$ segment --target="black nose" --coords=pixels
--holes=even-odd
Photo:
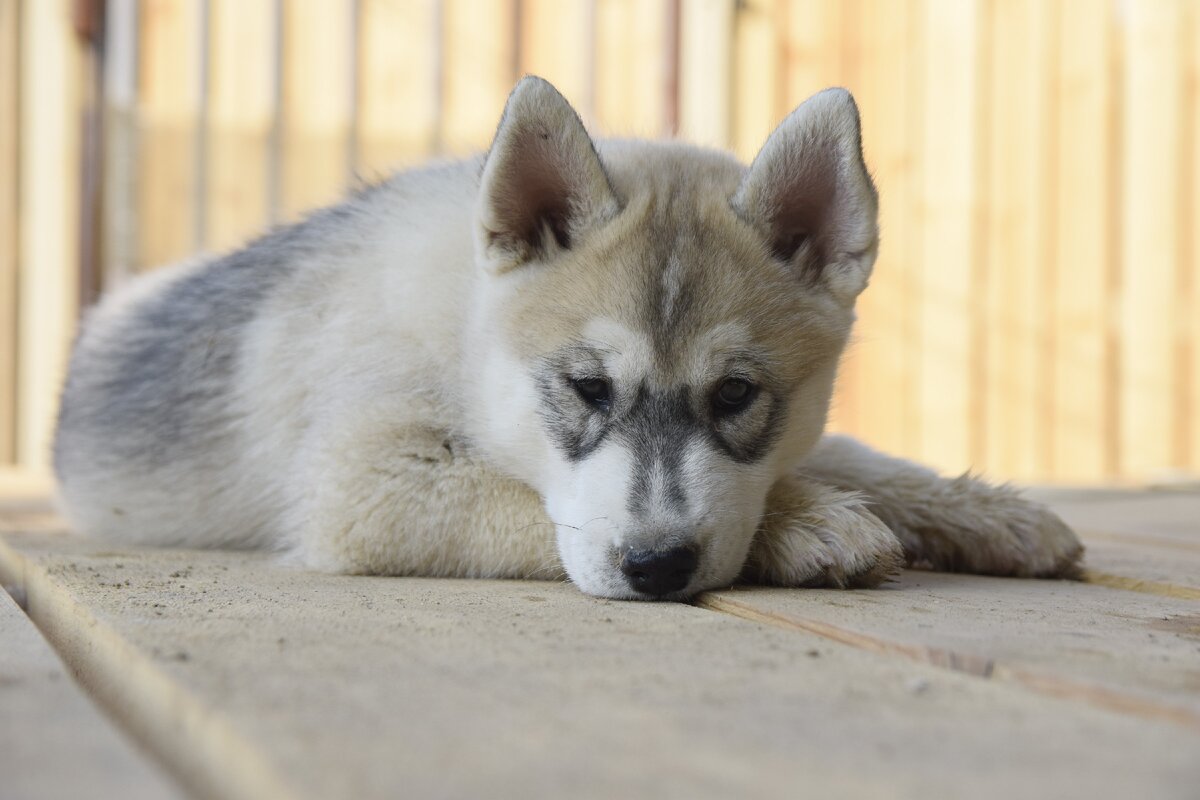
[[[695,548],[689,547],[680,547],[669,550],[627,550],[621,558],[621,568],[632,588],[641,593],[657,596],[679,591],[686,587],[697,566],[698,558]]]

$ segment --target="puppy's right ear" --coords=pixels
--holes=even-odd
[[[477,247],[481,261],[498,273],[569,248],[585,230],[614,216],[620,206],[591,140],[576,112],[551,84],[532,75],[521,80],[510,95],[482,173],[476,224]]]
[[[866,285],[878,248],[878,203],[875,190],[863,160],[859,116],[853,97],[844,89],[826,89],[802,103],[772,133],[751,166],[733,200],[734,211],[763,232],[776,257],[792,266],[803,280],[826,286],[840,302],[849,306]]]

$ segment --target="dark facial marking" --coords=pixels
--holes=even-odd
[[[710,432],[711,439],[716,447],[735,462],[747,464],[755,462],[764,457],[778,439],[781,432],[787,405],[784,399],[776,395],[760,392],[753,403],[762,404],[762,408],[747,407],[746,414],[736,413],[719,417]],[[744,416],[754,416],[756,421],[743,419]]]
[[[611,406],[617,398],[610,380],[603,375],[603,362],[597,353],[588,348],[580,346],[565,348],[550,355],[544,359],[537,381],[541,400],[540,414],[549,434],[570,461],[579,461],[590,455],[602,444],[609,432]]]
[[[634,470],[628,504],[630,512],[635,515],[644,514],[651,500],[651,475],[656,466],[662,475],[665,485],[667,503],[675,510],[681,510],[687,504],[680,474],[684,451],[688,440],[703,429],[702,423],[695,414],[689,401],[688,390],[685,386],[664,394],[652,393],[640,386],[632,405],[619,422],[619,435],[629,446],[634,464]]]
[[[589,457],[611,436],[617,436],[629,448],[633,466],[628,504],[632,514],[644,514],[652,499],[652,478],[656,472],[662,477],[666,501],[673,509],[682,509],[688,502],[681,473],[687,443],[700,437],[718,451],[737,463],[752,463],[764,457],[779,436],[787,404],[781,395],[744,375],[745,365],[713,384],[702,387],[682,386],[666,391],[653,392],[644,385],[623,388],[604,376],[601,356],[586,346],[572,346],[545,357],[538,381],[541,398],[541,416],[550,436],[570,461],[577,462]]]

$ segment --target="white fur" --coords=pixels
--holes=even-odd
[[[283,276],[230,331],[198,321],[189,329],[237,339],[227,376],[207,358],[209,343],[199,333],[161,381],[136,373],[119,353],[136,337],[172,337],[170,321],[149,322],[142,312],[166,304],[173,286],[227,268],[222,260],[197,261],[151,275],[106,299],[89,317],[75,350],[57,447],[62,506],[76,530],[132,542],[271,547],[314,569],[360,573],[571,578],[585,592],[612,597],[639,597],[619,570],[623,552],[688,545],[699,553],[698,565],[681,597],[744,577],[785,585],[872,585],[897,569],[904,555],[936,566],[1025,575],[1067,574],[1079,557],[1078,542],[1055,517],[1006,491],[968,480],[944,481],[926,470],[836,439],[820,445],[838,358],[875,255],[875,197],[859,153],[857,113],[845,92],[823,93],[789,116],[748,170],[717,154],[671,145],[602,142],[599,158],[573,111],[549,85],[531,78],[516,88],[488,157],[402,174],[342,207],[252,251],[287,267]],[[671,498],[667,467],[650,463],[646,508],[633,511],[628,499],[638,468],[636,449],[615,435],[574,460],[555,439],[542,382],[564,380],[542,360],[572,342],[594,353],[615,387],[689,392],[703,408],[706,388],[720,385],[727,360],[753,355],[787,407],[766,452],[738,461],[698,433],[681,443],[682,502]],[[98,424],[86,411],[136,394],[150,398],[174,385],[187,420],[208,420],[198,431],[150,403],[145,421],[123,420],[119,432]],[[634,315],[642,284],[662,291],[648,321]],[[665,262],[648,250],[665,229],[675,237]],[[825,216],[811,212],[833,186],[837,205]],[[696,297],[697,274],[717,288]]]

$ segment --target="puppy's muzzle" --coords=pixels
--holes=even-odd
[[[696,547],[685,546],[666,550],[640,550],[630,549],[623,552],[620,561],[620,568],[632,589],[640,593],[657,597],[681,591],[688,585],[697,567],[699,560]]]

